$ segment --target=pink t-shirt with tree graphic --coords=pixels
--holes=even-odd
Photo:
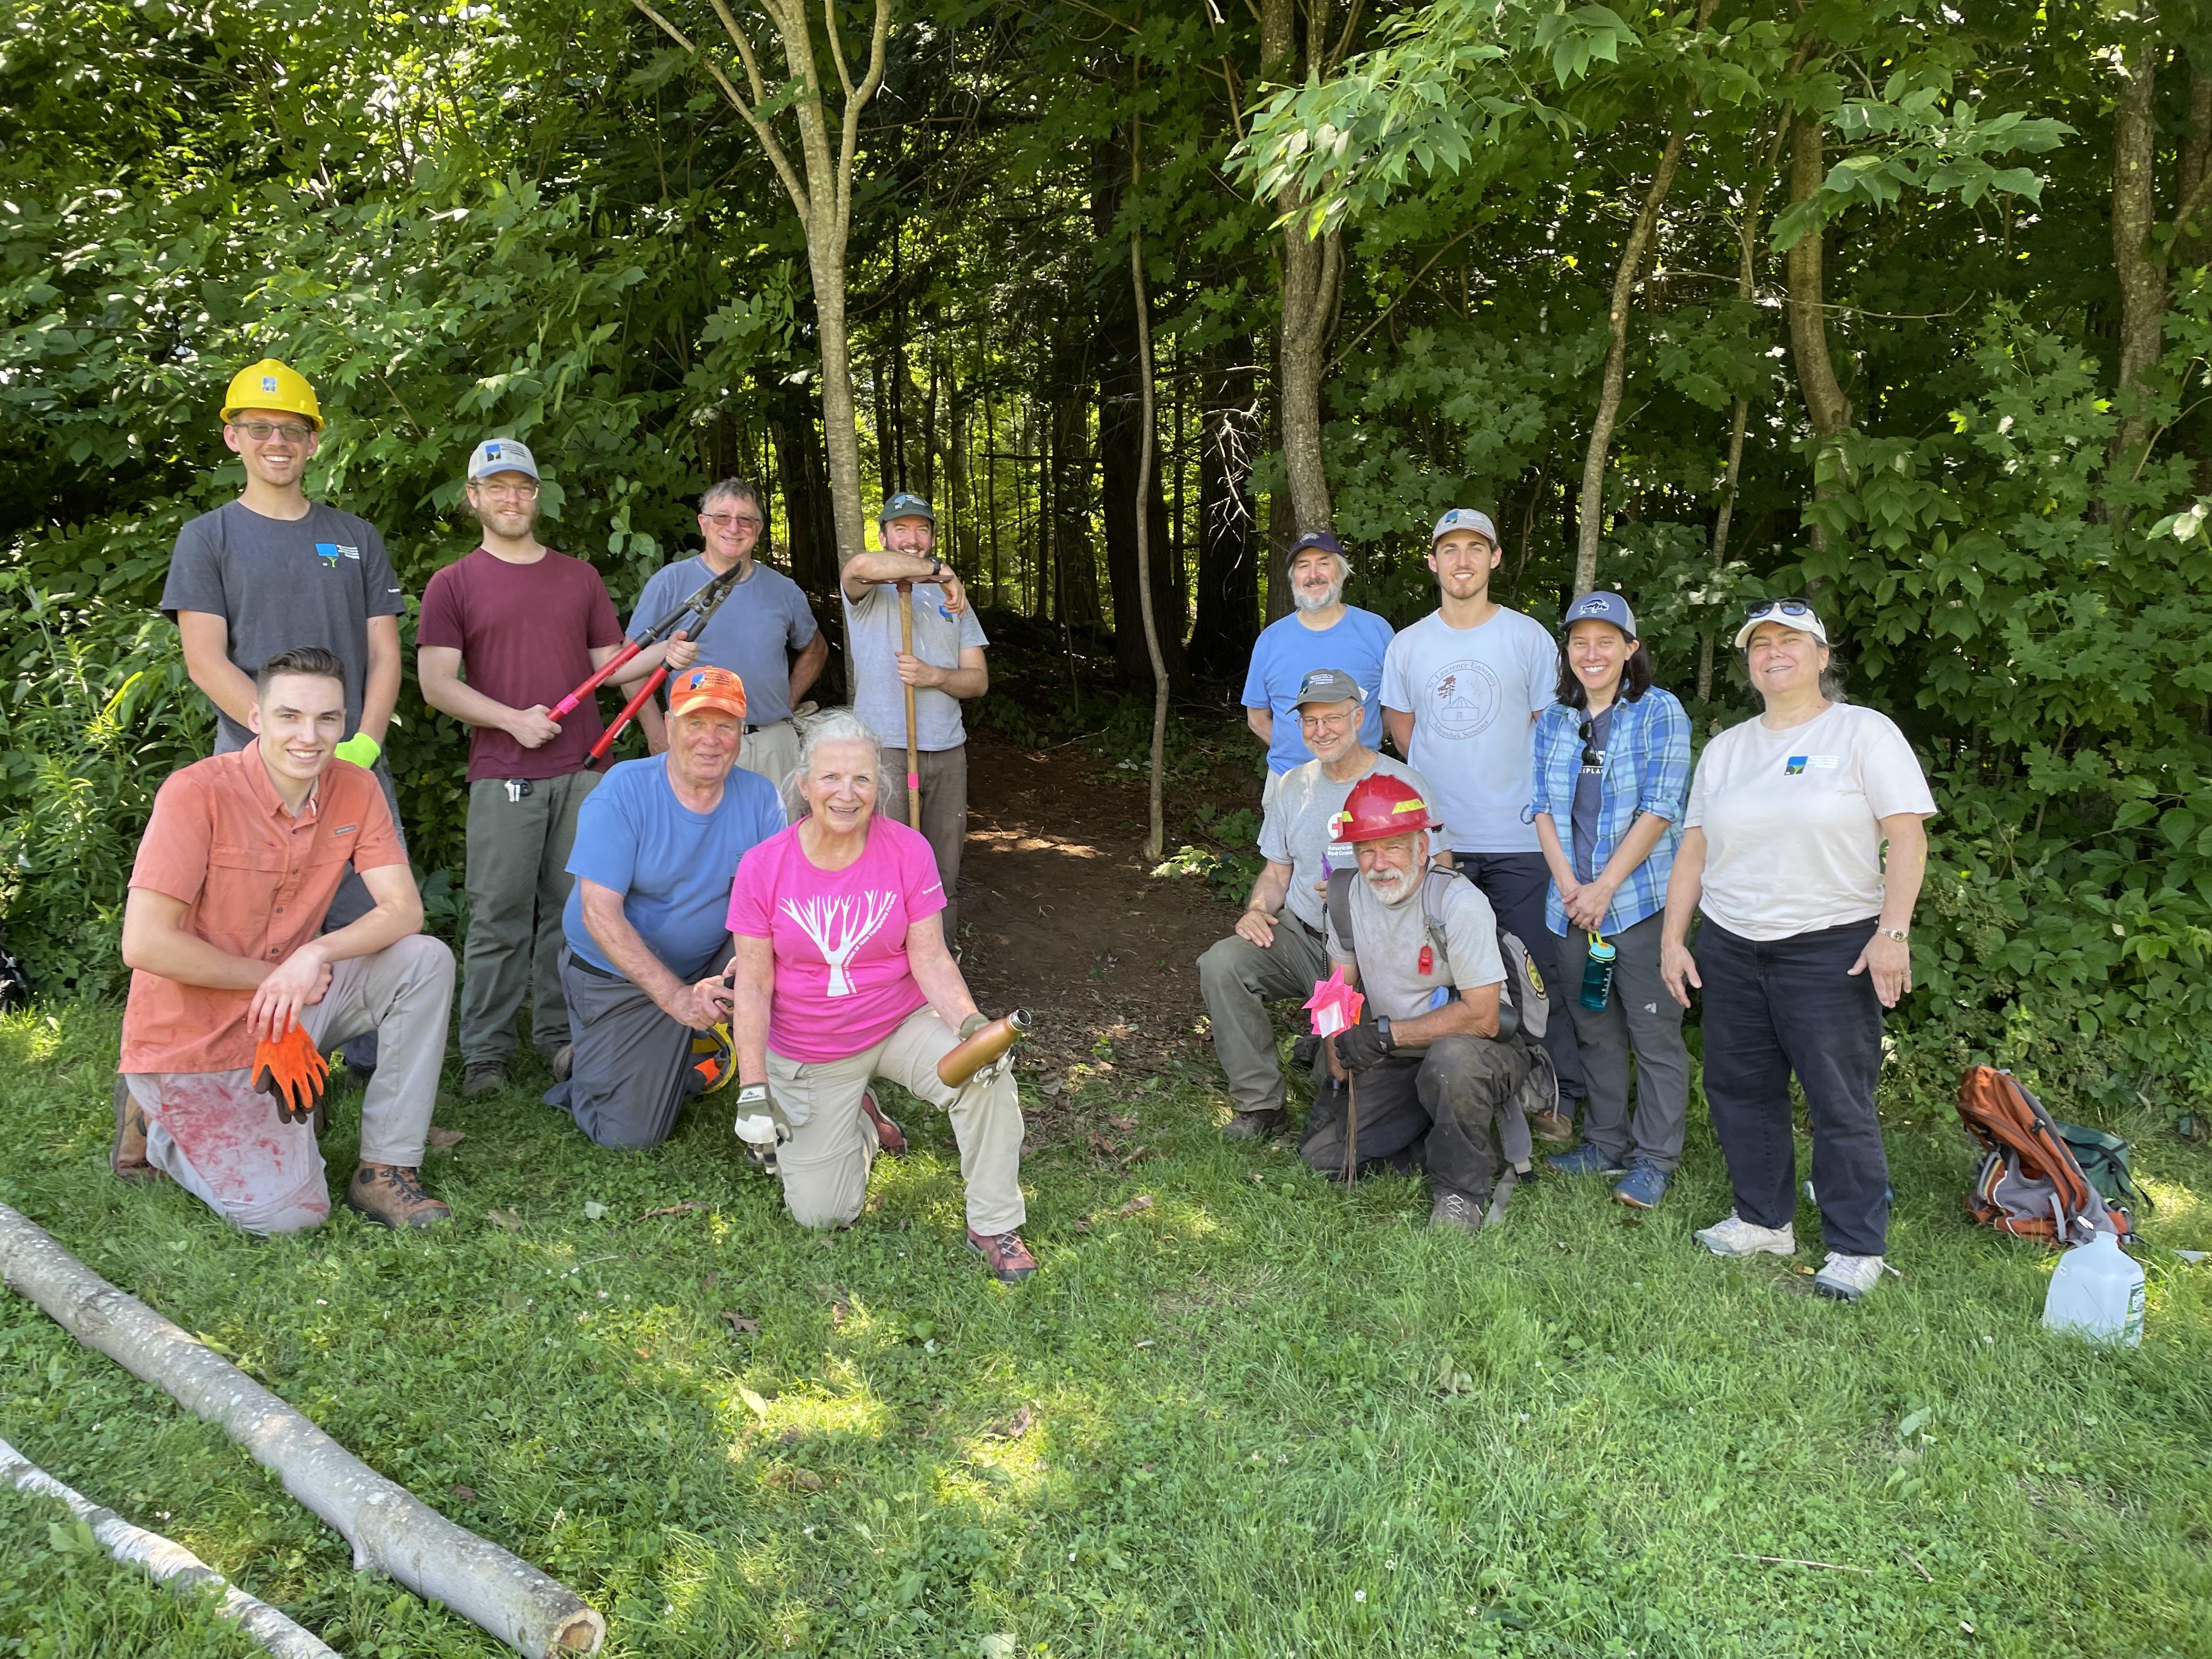
[[[806,858],[797,824],[749,849],[739,862],[728,912],[727,925],[733,935],[771,940],[775,963],[769,1047],[784,1059],[803,1062],[841,1060],[876,1045],[927,1001],[910,969],[905,940],[909,924],[944,910],[945,902],[933,851],[921,833],[879,815],[871,819],[863,855],[842,871],[823,871]]]

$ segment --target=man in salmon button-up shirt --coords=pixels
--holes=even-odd
[[[450,1218],[451,1210],[421,1188],[419,1172],[445,1049],[455,968],[447,946],[421,933],[422,906],[388,806],[373,774],[332,754],[347,727],[343,665],[327,650],[306,647],[274,656],[260,669],[252,714],[253,746],[182,768],[161,786],[133,868],[123,929],[123,959],[134,971],[124,1024],[116,1170],[161,1170],[240,1229],[267,1234],[314,1227],[331,1212],[323,1162],[310,1121],[287,1121],[273,1096],[252,1086],[256,1043],[280,1040],[298,1023],[321,1049],[374,1030],[383,1055],[363,1098],[360,1162],[346,1197],[349,1208],[387,1227],[423,1227]],[[374,908],[343,927],[319,934],[331,901],[349,866],[363,879]]]

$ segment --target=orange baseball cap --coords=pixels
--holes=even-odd
[[[746,697],[742,681],[737,674],[721,667],[705,665],[685,670],[673,677],[669,702],[671,715],[680,715],[702,706],[719,708],[743,720],[746,712]]]

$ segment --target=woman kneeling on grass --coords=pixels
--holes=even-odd
[[[1645,1210],[1659,1205],[1680,1158],[1686,1123],[1689,1071],[1680,1006],[1661,983],[1662,915],[1690,778],[1691,725],[1678,699],[1656,685],[1629,605],[1619,593],[1595,591],[1570,605],[1562,636],[1557,699],[1536,724],[1532,819],[1553,879],[1546,911],[1563,972],[1556,997],[1571,1021],[1589,1097],[1581,1148],[1547,1160],[1557,1171],[1621,1177],[1612,1191],[1619,1202]],[[1594,947],[1613,951],[1610,991],[1601,1008],[1585,1006],[1581,994]],[[1628,1113],[1631,1054],[1634,1055],[1637,1105],[1632,1122]]]
[[[808,816],[744,854],[737,873],[727,921],[734,939],[734,1038],[741,1118],[765,1112],[789,1131],[775,1159],[789,1212],[804,1226],[845,1225],[861,1213],[871,1161],[893,1128],[866,1108],[870,1081],[882,1076],[948,1110],[967,1188],[968,1244],[1006,1283],[1026,1278],[1037,1266],[1018,1231],[1026,1216],[1018,1175],[1024,1127],[1015,1083],[1006,1065],[988,1066],[956,1089],[938,1079],[938,1060],[984,1022],[945,942],[940,915],[946,902],[930,845],[919,832],[875,812],[883,782],[878,738],[850,712],[837,711],[810,723],[794,786]]]
[[[1886,1244],[1888,1175],[1875,1105],[1882,1012],[1911,988],[1908,929],[1924,870],[1926,818],[1936,810],[1919,763],[1904,736],[1886,715],[1837,701],[1826,679],[1831,657],[1825,625],[1804,599],[1786,599],[1756,605],[1735,637],[1765,712],[1716,737],[1698,762],[1666,904],[1662,969],[1670,992],[1686,1007],[1689,987],[1703,988],[1705,1090],[1733,1185],[1735,1210],[1696,1236],[1716,1255],[1794,1255],[1795,1160],[1790,1081],[1793,1071],[1807,1098],[1813,1133],[1812,1176],[1829,1253],[1814,1285],[1821,1295],[1854,1302],[1880,1281]],[[1704,914],[1694,959],[1686,941],[1692,910]]]

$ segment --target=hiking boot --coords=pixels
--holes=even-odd
[[[1625,1178],[1613,1188],[1612,1195],[1615,1200],[1634,1208],[1647,1210],[1656,1208],[1663,1198],[1671,1181],[1670,1174],[1648,1160],[1638,1159],[1632,1162]]]
[[[547,1052],[545,1058],[553,1079],[556,1083],[567,1082],[572,1074],[574,1061],[574,1044],[565,1042]]]
[[[393,1230],[424,1228],[451,1220],[451,1207],[428,1194],[419,1183],[419,1170],[416,1167],[363,1163],[359,1166],[348,1190],[346,1205],[365,1218]]]
[[[1431,1226],[1437,1229],[1455,1229],[1468,1234],[1477,1234],[1485,1224],[1482,1202],[1455,1188],[1440,1187],[1436,1189],[1432,1203]]]
[[[1856,1302],[1879,1283],[1885,1266],[1882,1255],[1853,1255],[1831,1250],[1814,1281],[1814,1292],[1826,1297],[1850,1302]]]
[[[1554,1108],[1550,1108],[1534,1115],[1530,1120],[1532,1130],[1537,1137],[1553,1144],[1565,1144],[1573,1139],[1573,1119]]]
[[[1751,1224],[1732,1211],[1729,1217],[1711,1227],[1697,1231],[1694,1237],[1712,1254],[1724,1257],[1741,1257],[1760,1253],[1787,1256],[1796,1253],[1793,1225],[1771,1230]]]
[[[1547,1157],[1545,1161],[1553,1171],[1568,1176],[1588,1175],[1617,1176],[1628,1173],[1626,1166],[1605,1154],[1595,1144],[1586,1143],[1571,1152]]]
[[[981,1236],[970,1230],[967,1232],[967,1247],[984,1259],[994,1278],[1004,1283],[1018,1283],[1034,1273],[1037,1268],[1037,1262],[1017,1231],[1012,1230],[993,1236]]]
[[[115,1130],[110,1153],[110,1169],[118,1180],[134,1183],[154,1182],[167,1179],[165,1173],[147,1161],[146,1150],[147,1126],[145,1117],[123,1077],[118,1075],[114,1087]]]
[[[1237,1111],[1222,1130],[1223,1138],[1231,1140],[1264,1140],[1281,1133],[1287,1126],[1287,1114],[1282,1108]]]
[[[504,1089],[509,1081],[505,1062],[497,1060],[472,1061],[465,1065],[459,1091],[462,1098],[473,1098]]]
[[[883,1113],[871,1089],[864,1091],[860,1104],[862,1111],[874,1129],[880,1154],[890,1157],[902,1156],[908,1149],[908,1143],[899,1125]]]

